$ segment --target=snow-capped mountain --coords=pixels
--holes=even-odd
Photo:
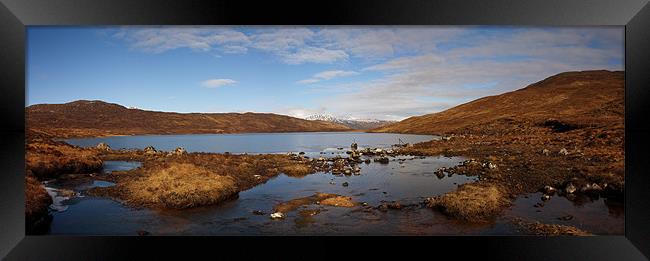
[[[331,122],[338,123],[354,129],[364,130],[376,128],[388,124],[396,122],[394,121],[389,121],[374,119],[357,119],[352,117],[346,116],[339,116],[339,117],[328,114],[316,114],[305,117],[305,119],[310,120],[315,120]]]

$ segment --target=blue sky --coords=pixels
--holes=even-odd
[[[478,98],[514,90],[563,71],[602,69],[623,71],[623,27],[452,27],[372,27],[29,27],[27,58],[27,105],[43,103],[63,103],[81,99],[106,101],[149,110],[181,112],[269,112],[301,117],[313,114],[330,114],[341,117],[400,120],[412,116],[435,112]]]

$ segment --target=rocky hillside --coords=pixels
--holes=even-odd
[[[151,111],[129,108],[116,104],[99,101],[81,100],[63,104],[39,104],[26,107],[26,128],[42,131],[54,136],[63,138],[74,137],[116,135],[163,134],[233,133],[262,132],[300,132],[323,131],[346,131],[351,129],[339,124],[323,121],[312,121],[281,115],[266,113],[178,113]]]
[[[488,134],[518,126],[542,126],[549,127],[558,131],[565,131],[586,126],[623,129],[624,120],[624,71],[604,71],[595,71],[567,72],[555,75],[521,89],[499,95],[484,97],[449,109],[441,112],[409,118],[397,123],[374,129],[375,132],[418,133],[426,134],[467,133],[481,133]]]

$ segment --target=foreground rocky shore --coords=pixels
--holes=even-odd
[[[495,218],[517,196],[528,193],[543,192],[544,201],[555,195],[562,195],[570,200],[580,193],[593,197],[606,197],[622,200],[624,193],[624,130],[622,126],[607,128],[600,126],[576,126],[569,128],[557,128],[565,123],[550,119],[540,123],[508,120],[508,125],[498,122],[480,129],[467,129],[456,134],[449,134],[442,139],[418,144],[400,150],[400,153],[419,155],[463,155],[471,159],[456,167],[438,170],[437,174],[453,173],[479,176],[478,182],[461,186],[457,191],[428,199],[427,204],[457,218],[474,221]]]
[[[48,223],[47,207],[52,201],[36,179],[99,179],[115,182],[116,186],[92,188],[87,194],[112,198],[128,206],[161,209],[181,209],[217,204],[223,201],[237,198],[239,192],[257,186],[282,173],[291,176],[298,177],[317,172],[327,172],[336,175],[357,175],[360,168],[365,164],[385,164],[403,155],[460,155],[471,158],[458,166],[434,170],[437,176],[459,175],[478,176],[478,181],[460,186],[457,190],[444,195],[432,197],[417,205],[404,205],[397,202],[387,202],[378,206],[370,206],[363,202],[355,202],[353,198],[332,194],[317,193],[310,197],[294,199],[276,206],[273,213],[253,213],[268,215],[273,219],[280,219],[298,206],[311,204],[355,208],[365,211],[385,211],[389,209],[404,211],[421,208],[432,208],[464,222],[485,222],[498,218],[518,195],[539,191],[545,192],[547,196],[561,195],[568,198],[580,194],[596,196],[623,197],[623,169],[610,168],[623,158],[615,152],[621,150],[615,141],[604,142],[604,132],[585,129],[562,132],[544,126],[516,127],[513,133],[498,135],[451,134],[438,140],[417,144],[403,144],[393,149],[356,149],[355,143],[347,151],[348,156],[310,158],[300,154],[237,155],[210,153],[187,153],[182,147],[172,151],[158,151],[151,146],[142,150],[113,150],[104,143],[94,148],[81,148],[48,139],[47,135],[36,135],[28,146],[28,185],[26,191],[29,207],[26,216],[30,233],[40,233],[38,229]],[[586,235],[590,233],[572,227],[541,224],[535,220],[512,220],[525,234],[556,235]],[[141,161],[141,166],[131,170],[98,175],[95,164],[106,160]],[[39,156],[41,146],[49,149],[48,153],[67,156],[60,157],[64,162],[42,163],[50,158]],[[299,215],[313,216],[319,213],[303,212]],[[614,131],[607,134],[610,139],[619,134]],[[566,149],[568,141],[574,147],[570,150]],[[530,133],[527,139],[523,133]]]

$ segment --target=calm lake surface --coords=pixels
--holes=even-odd
[[[130,149],[135,148],[142,149],[148,146],[154,146],[157,150],[171,151],[178,147],[183,147],[189,152],[210,152],[221,153],[225,152],[236,153],[270,153],[303,152],[317,153],[322,152],[335,152],[337,148],[349,149],[352,142],[356,142],[361,150],[368,147],[377,148],[386,148],[400,143],[400,139],[403,143],[416,143],[439,138],[439,136],[381,133],[345,132],[310,132],[306,133],[258,133],[236,134],[210,134],[188,135],[157,135],[123,136],[69,139],[65,140],[69,144],[85,147],[95,146],[101,142],[105,142],[113,149]]]
[[[571,225],[599,234],[622,234],[624,215],[621,206],[606,199],[581,199],[572,201],[556,195],[541,208],[532,207],[540,200],[541,195],[533,194],[519,197],[502,217],[492,222],[477,224],[467,224],[450,219],[436,211],[418,206],[425,198],[446,193],[465,183],[476,181],[476,177],[458,175],[438,177],[433,173],[439,168],[454,166],[466,159],[461,157],[425,157],[393,156],[388,164],[360,164],[361,174],[346,176],[320,172],[299,178],[280,175],[256,187],[239,193],[239,197],[217,205],[184,210],[168,210],[132,209],[110,199],[85,196],[85,191],[96,186],[111,186],[115,184],[98,179],[68,184],[53,182],[45,185],[58,204],[52,207],[53,218],[50,234],[119,235],[136,235],[140,229],[155,235],[321,235],[464,234],[518,234],[517,229],[508,221],[508,217],[520,217],[548,223]],[[100,142],[107,142],[113,149],[128,148],[143,148],[150,145],[162,150],[171,150],[177,147],[183,147],[192,152],[271,153],[297,152],[303,151],[310,155],[340,155],[345,157],[345,151],[354,140],[362,147],[389,147],[400,142],[416,143],[437,138],[436,136],[416,135],[361,133],[342,133],[307,133],[131,136],[66,140],[73,145],[94,146]],[[361,207],[345,208],[315,205],[307,205],[288,213],[284,219],[274,220],[269,216],[275,205],[293,199],[312,195],[317,192],[338,194],[351,197],[354,201],[374,206],[395,201],[406,207],[400,210],[383,210]],[[140,167],[139,162],[105,161],[103,173]],[[73,189],[78,195],[67,199],[56,193],[58,188]],[[301,215],[300,211],[319,211],[315,216]],[[569,215],[573,217],[569,220],[558,219]]]

